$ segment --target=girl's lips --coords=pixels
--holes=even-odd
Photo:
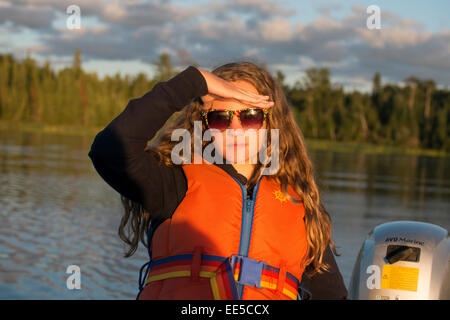
[[[233,143],[235,144],[230,144],[227,146],[232,147],[243,147],[249,145],[245,143],[241,144],[243,143]]]

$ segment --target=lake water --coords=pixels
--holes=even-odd
[[[142,247],[130,258],[123,258],[125,247],[117,235],[117,230],[123,210],[119,195],[102,180],[94,169],[87,155],[94,137],[0,131],[0,299],[134,299],[138,291],[138,275],[140,266],[147,260],[146,250]],[[374,227],[384,222],[396,220],[417,220],[436,224],[448,229],[450,225],[450,159],[403,155],[369,155],[354,153],[339,153],[328,151],[310,151],[317,175],[323,201],[333,220],[333,238],[341,255],[336,259],[348,287],[354,262],[366,234]],[[81,269],[81,290],[68,290],[66,286],[67,275],[66,270],[69,265],[78,265]]]

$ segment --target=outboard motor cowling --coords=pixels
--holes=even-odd
[[[372,230],[364,242],[358,255],[353,271],[349,289],[349,299],[377,300],[398,299],[450,299],[450,269],[449,265],[450,253],[450,243],[447,230],[439,226],[429,223],[410,221],[397,221],[381,224]]]

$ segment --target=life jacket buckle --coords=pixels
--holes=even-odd
[[[234,270],[236,262],[239,261],[240,264],[238,278],[235,282],[242,285],[253,286],[262,290],[263,286],[259,286],[261,280],[262,272],[264,264],[264,261],[258,261],[254,259],[247,257],[239,255],[233,254],[230,258],[230,262],[232,269],[234,275]]]

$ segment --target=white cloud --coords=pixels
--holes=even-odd
[[[292,39],[293,35],[292,27],[291,23],[286,19],[281,17],[277,17],[270,20],[265,21],[261,21],[259,25],[259,30],[263,39],[273,43],[279,42],[288,41]]]
[[[400,81],[411,74],[421,77],[432,77],[440,83],[450,84],[450,31],[430,32],[420,23],[382,10],[382,30],[367,30],[366,25],[367,15],[363,6],[353,6],[344,18],[334,18],[326,8],[319,8],[320,16],[311,22],[294,21],[294,10],[281,6],[278,2],[266,0],[238,0],[203,3],[189,6],[167,1],[153,1],[147,2],[136,0],[118,1],[80,0],[76,3],[81,7],[82,17],[95,17],[95,23],[85,25],[78,31],[62,29],[63,25],[52,25],[52,21],[65,18],[65,8],[74,1],[66,0],[22,0],[10,1],[0,0],[0,25],[5,29],[28,29],[36,31],[41,43],[33,48],[44,56],[70,56],[76,48],[81,48],[85,62],[94,59],[130,60],[150,63],[156,60],[159,53],[165,50],[175,53],[184,51],[191,61],[197,61],[206,67],[217,66],[218,62],[257,57],[269,65],[290,66],[282,71],[289,72],[298,72],[310,67],[329,67],[332,73],[342,79],[369,79],[377,71],[387,78]],[[1,41],[11,45],[10,52],[21,46],[19,42],[14,46],[14,41]]]

